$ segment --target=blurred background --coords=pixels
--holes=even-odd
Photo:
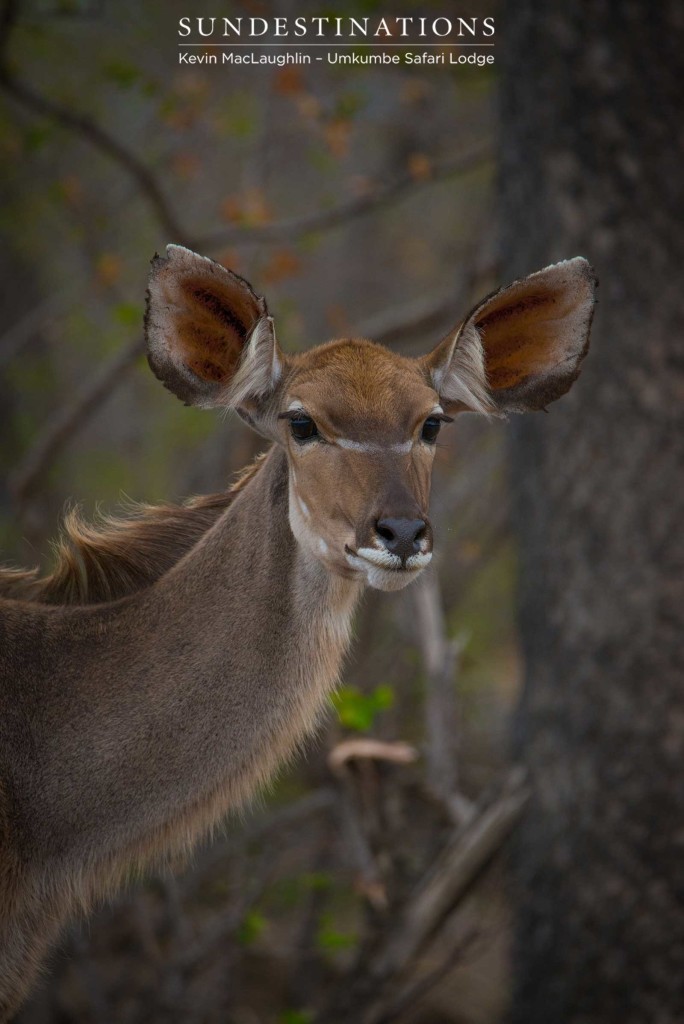
[[[180,406],[154,379],[144,361],[141,322],[149,259],[171,241],[185,244],[237,271],[266,296],[284,349],[293,352],[336,336],[366,335],[408,355],[428,351],[488,290],[558,259],[584,253],[598,266],[603,305],[588,369],[573,394],[531,424],[509,426],[466,416],[442,435],[432,488],[437,570],[406,593],[368,595],[357,617],[355,646],[323,731],[271,789],[179,874],[133,881],[124,895],[70,931],[21,1020],[26,1024],[163,1021],[280,1024],[414,1022],[441,1024],[662,1021],[684,1020],[681,789],[676,786],[684,739],[678,684],[681,650],[676,475],[681,462],[681,287],[671,275],[682,246],[672,216],[682,210],[679,18],[674,3],[648,15],[646,4],[471,3],[457,14],[498,18],[494,67],[177,66],[177,24],[188,5],[76,0],[25,0],[4,5],[0,44],[0,184],[3,242],[0,252],[0,540],[4,561],[50,567],[51,543],[66,506],[113,512],[121,500],[170,501],[223,489],[263,444],[236,419]],[[443,3],[338,3],[335,14],[444,15]],[[313,2],[204,7],[198,14],[326,14]],[[647,683],[658,677],[660,698],[653,703]]]

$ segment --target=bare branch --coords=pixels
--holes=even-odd
[[[259,858],[251,858],[249,871],[240,892],[235,894],[234,902],[229,910],[216,916],[196,938],[194,942],[186,945],[179,951],[177,961],[169,964],[168,969],[184,973],[191,969],[216,947],[234,935],[249,911],[263,895],[275,872],[276,862],[272,849],[266,847],[261,853]]]
[[[340,820],[348,851],[356,872],[356,887],[375,911],[385,911],[387,907],[387,894],[384,880],[364,827],[363,821],[356,804],[353,779],[347,770],[343,769],[340,780],[340,797],[338,805]]]
[[[458,303],[458,293],[451,289],[447,292],[437,293],[395,306],[388,306],[365,318],[353,326],[354,336],[368,338],[380,343],[389,344],[400,348],[409,347],[419,335],[430,332],[438,333],[449,319],[456,315]]]
[[[72,401],[58,410],[10,477],[9,489],[19,509],[23,509],[36,486],[58,453],[91,415],[111,394],[117,382],[124,378],[144,350],[144,343],[141,338],[118,351],[119,352],[96,371]]]
[[[182,240],[188,237],[176,218],[153,173],[137,156],[94,121],[85,115],[75,113],[47,98],[12,77],[6,68],[0,68],[0,87],[18,103],[37,114],[51,119],[62,127],[73,132],[117,162],[134,180],[154,211],[164,231],[170,238]]]
[[[21,106],[33,113],[51,120],[65,129],[75,133],[121,166],[135,182],[155,213],[162,227],[169,237],[181,241],[187,237],[153,173],[132,151],[102,128],[98,123],[84,114],[76,113],[38,92],[16,78],[8,67],[7,50],[11,32],[16,23],[19,8],[15,0],[7,0],[0,16],[0,87]]]
[[[206,847],[193,863],[193,870],[185,875],[181,883],[184,897],[188,898],[200,880],[205,877],[207,872],[219,865],[235,851],[237,844],[241,850],[250,843],[266,841],[276,832],[282,837],[286,831],[296,827],[301,828],[311,817],[331,811],[337,803],[337,792],[331,787],[321,787],[310,792],[298,799],[263,815],[250,824],[241,823],[239,836],[219,842],[214,841]]]
[[[466,952],[470,950],[480,935],[476,927],[472,927],[456,941],[446,942],[447,947],[444,951],[441,932],[439,937],[441,957],[439,964],[425,975],[405,987],[397,994],[390,992],[385,1002],[378,1006],[376,1024],[386,1024],[400,1016],[418,1002],[445,977],[453,970],[456,963],[461,963]]]
[[[95,1020],[106,1021],[110,1015],[106,995],[100,974],[92,958],[87,940],[81,926],[72,931],[71,940],[72,949],[75,955],[75,963],[82,990],[82,995]]]
[[[395,986],[415,965],[417,959],[503,846],[519,819],[529,795],[521,769],[515,769],[509,775],[498,798],[473,818],[467,826],[456,830],[429,873],[417,887],[399,918],[388,932],[388,938],[372,956],[360,958],[354,977],[347,977],[317,1019],[320,1024],[377,1024],[386,1019],[387,1006],[386,995],[389,986]]]
[[[479,142],[464,152],[431,163],[429,175],[418,180],[408,172],[363,195],[349,199],[329,209],[261,225],[233,225],[204,236],[194,237],[182,226],[151,169],[130,150],[87,115],[73,112],[14,77],[3,58],[0,67],[0,87],[19,104],[37,115],[47,117],[65,129],[75,133],[120,165],[135,182],[153,210],[161,226],[169,238],[197,249],[210,249],[228,244],[269,243],[283,241],[291,242],[317,231],[329,230],[387,206],[415,190],[472,170],[493,157],[490,141]],[[16,20],[17,6],[13,0],[7,0],[0,21],[0,53],[6,50],[10,34]]]
[[[432,163],[429,177],[418,180],[409,174],[404,174],[364,195],[347,200],[327,210],[320,210],[310,214],[259,225],[234,225],[195,240],[193,244],[200,248],[211,249],[219,245],[244,243],[291,242],[312,233],[331,229],[383,208],[411,193],[445,179],[473,170],[492,158],[492,149],[490,141],[482,141],[455,155]]]
[[[389,742],[371,738],[353,738],[338,743],[329,753],[327,758],[329,767],[334,774],[340,774],[347,762],[356,758],[386,761],[398,764],[408,764],[414,762],[418,757],[418,751],[412,746],[401,741]]]
[[[473,814],[473,807],[457,790],[458,777],[457,762],[458,727],[454,683],[460,648],[458,642],[448,638],[443,604],[437,576],[434,572],[425,573],[412,593],[416,615],[417,631],[426,673],[425,713],[426,717],[426,775],[428,789],[446,806],[455,822],[464,822]]]
[[[528,799],[528,793],[521,770],[517,768],[510,773],[498,798],[473,819],[463,830],[458,830],[427,877],[409,902],[400,927],[395,932],[376,962],[375,972],[379,977],[396,976],[406,968],[469,889],[504,843],[517,822]]]
[[[50,118],[64,128],[76,133],[118,163],[134,180],[154,211],[162,227],[169,238],[198,250],[212,250],[225,244],[266,244],[286,241],[290,243],[314,232],[329,230],[386,207],[418,189],[472,170],[489,160],[492,154],[489,142],[480,143],[463,153],[435,162],[428,178],[417,180],[407,173],[365,195],[347,200],[334,207],[297,218],[289,218],[260,225],[234,225],[208,235],[192,236],[179,222],[152,171],[132,152],[88,116],[75,113],[47,98],[13,77],[5,67],[0,67],[0,86],[20,104],[38,114]]]
[[[9,42],[10,36],[16,22],[18,14],[18,5],[17,0],[4,0],[0,14],[0,64],[4,63],[5,55]]]
[[[9,364],[11,360],[18,356],[44,325],[48,320],[52,321],[64,311],[66,305],[62,296],[53,296],[32,307],[30,311],[0,336],[0,369]]]

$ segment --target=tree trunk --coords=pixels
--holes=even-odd
[[[683,113],[682,6],[676,2],[623,4],[615,0],[511,0],[498,45],[505,64],[502,93],[502,213],[505,280],[565,257],[585,254],[596,267],[601,287],[592,348],[578,384],[549,414],[522,418],[511,427],[517,522],[521,545],[521,628],[527,676],[515,733],[518,752],[530,769],[534,796],[520,833],[513,865],[517,914],[512,1022],[525,1024],[680,1024],[684,1019],[684,697],[682,683],[684,620],[684,489],[676,483],[682,459],[684,376]]]

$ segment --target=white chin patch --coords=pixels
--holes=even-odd
[[[346,559],[349,565],[365,575],[367,584],[375,589],[383,591],[396,591],[402,589],[417,578],[421,571],[431,561],[432,553],[422,553],[411,557],[407,563],[407,568],[401,569],[401,561],[397,556],[387,552],[383,552],[384,557],[377,557],[381,554],[376,550],[363,548],[355,555],[347,552]],[[370,554],[374,557],[366,557],[366,553]]]

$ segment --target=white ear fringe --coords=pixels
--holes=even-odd
[[[437,391],[448,403],[459,402],[468,410],[489,416],[497,413],[497,408],[488,389],[484,351],[479,331],[472,322],[464,326],[456,338],[447,364],[433,373],[433,380]]]
[[[233,406],[239,406],[249,399],[258,399],[270,394],[278,382],[282,371],[272,318],[267,316],[260,319],[255,326],[251,334],[239,367],[228,391],[228,401]]]

